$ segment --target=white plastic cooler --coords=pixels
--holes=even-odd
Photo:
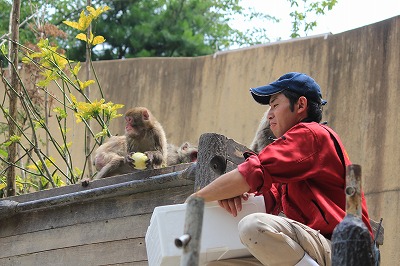
[[[265,212],[264,198],[261,196],[251,197],[246,201],[242,201],[243,208],[236,218],[219,206],[217,202],[211,202],[205,204],[201,242],[200,257],[200,265],[210,261],[219,260],[237,257],[250,256],[250,254],[240,241],[237,226],[240,220],[246,215],[257,212]],[[183,235],[185,218],[186,204],[178,204],[176,205],[159,206],[154,209],[145,238],[149,266],[175,266],[180,265],[180,260],[183,250],[176,247],[174,243],[175,239]]]

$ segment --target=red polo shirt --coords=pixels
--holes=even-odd
[[[264,148],[258,155],[252,155],[243,163],[238,166],[238,170],[245,178],[250,187],[250,192],[255,192],[259,194],[263,194],[267,213],[278,214],[282,210],[288,218],[295,220],[321,232],[324,236],[330,239],[333,231],[336,226],[345,216],[346,197],[344,192],[345,186],[345,167],[351,163],[339,137],[332,129],[314,122],[297,124],[286,132],[283,136]],[[372,231],[369,220],[364,193],[362,193],[362,218],[372,236]],[[334,139],[336,139],[338,149],[336,149]],[[344,158],[339,157],[342,152]]]

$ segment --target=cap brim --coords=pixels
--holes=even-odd
[[[270,84],[267,85],[254,88],[250,88],[251,95],[252,95],[255,101],[259,103],[264,105],[268,105],[270,100],[270,98],[271,96],[280,92],[284,90],[284,89],[279,87],[273,86]]]

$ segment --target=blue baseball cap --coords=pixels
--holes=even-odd
[[[305,74],[296,72],[289,72],[280,77],[279,79],[267,85],[262,86],[250,89],[251,94],[256,101],[261,104],[265,105],[269,104],[270,98],[273,95],[281,92],[284,90],[288,90],[296,93],[301,96],[305,96],[309,100],[314,101],[323,105],[324,105],[328,102],[322,99],[320,87],[314,79]]]

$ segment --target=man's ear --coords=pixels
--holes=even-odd
[[[303,113],[303,112],[307,113],[307,103],[308,105],[307,98],[304,96],[300,96],[297,102],[298,108],[298,113]]]

